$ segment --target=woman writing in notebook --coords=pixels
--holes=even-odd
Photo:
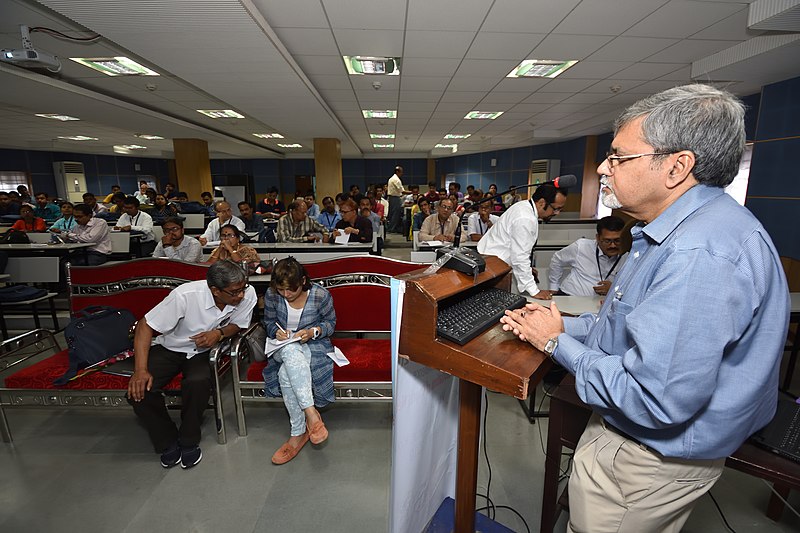
[[[334,333],[336,319],[332,297],[328,291],[318,284],[312,284],[303,266],[291,256],[276,263],[272,272],[271,284],[264,297],[264,315],[263,324],[269,338],[277,341],[298,340],[283,346],[271,355],[271,361],[263,371],[266,395],[272,397],[282,396],[289,415],[291,428],[290,437],[272,456],[272,462],[277,465],[284,464],[294,458],[307,441],[311,440],[312,444],[320,444],[328,438],[328,432],[317,409],[334,401],[333,382],[333,360],[327,355],[335,351],[329,337]]]

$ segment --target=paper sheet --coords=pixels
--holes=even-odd
[[[338,244],[347,244],[349,241],[350,235],[343,232],[339,232],[341,233],[336,237],[335,238],[335,243]]]
[[[265,345],[265,353],[266,357],[271,356],[275,352],[284,346],[288,344],[300,341],[300,337],[293,337],[289,339],[281,341],[267,337]]]
[[[432,241],[424,241],[420,242],[420,246],[425,247],[431,247],[444,246],[446,243],[442,241],[434,240],[430,240]]]
[[[334,346],[334,352],[327,353],[328,357],[332,359],[337,366],[341,367],[350,364],[350,362],[339,348]]]

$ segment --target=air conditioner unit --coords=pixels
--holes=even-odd
[[[82,203],[84,193],[88,192],[87,189],[83,163],[77,162],[54,162],[53,165],[58,197],[68,200],[73,203]]]
[[[543,159],[541,160],[535,160],[531,162],[529,174],[529,179],[528,183],[531,185],[545,182],[554,179],[559,176],[560,170],[560,159]]]

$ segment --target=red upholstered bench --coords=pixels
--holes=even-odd
[[[49,407],[129,407],[125,398],[129,377],[105,372],[93,372],[61,386],[53,386],[53,381],[64,373],[68,366],[68,355],[48,330],[39,329],[3,342],[0,346],[0,375],[5,378],[0,391],[0,431],[5,442],[10,442],[12,437],[3,409],[10,407],[32,406]],[[158,303],[175,287],[185,282],[206,279],[207,266],[163,259],[146,258],[133,261],[109,264],[96,267],[69,267],[70,308],[73,313],[90,306],[107,306],[129,309],[138,319]],[[223,444],[226,440],[219,383],[220,376],[230,368],[230,358],[226,355],[230,342],[212,349],[210,359],[215,391],[212,396],[217,422],[218,441]],[[167,386],[167,401],[170,406],[180,403],[180,375]],[[29,360],[36,362],[12,373],[15,366]],[[108,370],[113,373],[113,364]]]
[[[334,388],[337,401],[392,401],[391,346],[389,336],[391,329],[390,284],[391,277],[427,266],[375,256],[363,256],[305,264],[309,277],[329,290],[333,298],[337,321],[333,344],[341,349],[351,363],[343,367],[334,366]],[[264,329],[257,323],[232,345],[231,355],[238,363],[233,373],[234,403],[236,408],[239,434],[243,436],[247,434],[243,403],[281,400],[265,397],[262,371],[268,363],[255,361],[251,353],[251,345],[259,345],[259,340],[248,344],[247,339],[264,338]]]

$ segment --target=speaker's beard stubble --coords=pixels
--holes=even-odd
[[[612,209],[618,209],[622,208],[622,205],[617,198],[610,186],[608,182],[607,176],[602,176],[600,180],[601,190],[601,201],[605,207]],[[608,189],[608,193],[606,190],[603,189]]]

